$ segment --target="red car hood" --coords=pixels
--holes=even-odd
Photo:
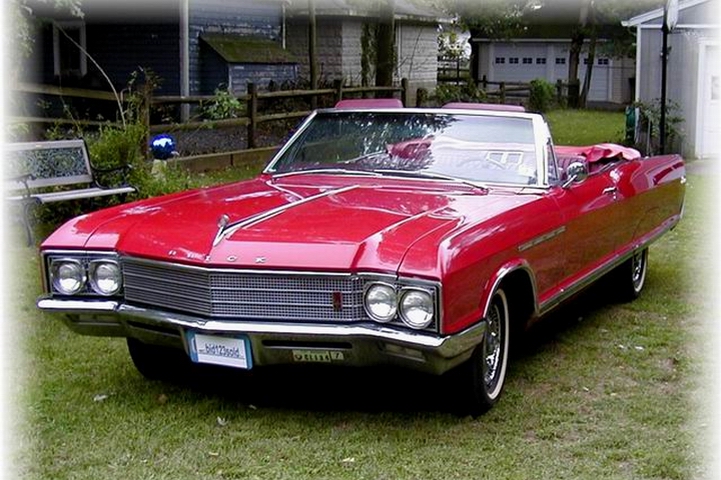
[[[82,216],[68,223],[45,241],[42,248],[115,249],[123,254],[176,262],[219,266],[332,271],[396,271],[412,245],[429,235],[441,236],[462,224],[470,217],[491,216],[508,207],[509,196],[488,195],[464,186],[436,184],[419,188],[418,181],[411,189],[404,181],[379,184],[379,179],[352,179],[345,178],[343,182],[336,180],[324,182],[325,187],[310,186],[295,179],[276,184],[260,179],[136,202]],[[228,217],[225,229],[220,227],[222,217]]]

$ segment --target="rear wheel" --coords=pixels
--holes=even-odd
[[[505,293],[502,289],[498,289],[493,295],[486,319],[486,329],[483,340],[476,348],[468,362],[460,367],[456,381],[460,390],[462,407],[465,413],[473,415],[479,415],[485,412],[495,404],[501,395],[505,382],[507,372],[510,330],[510,323],[508,303]]]
[[[624,301],[630,301],[638,298],[643,289],[645,284],[648,262],[648,249],[646,248],[636,252],[626,261],[614,270],[612,274],[612,280],[618,294],[619,300]]]
[[[172,380],[181,377],[186,370],[191,366],[191,361],[183,350],[169,347],[148,344],[134,338],[127,338],[127,345],[130,356],[137,370],[145,377],[152,380]]]

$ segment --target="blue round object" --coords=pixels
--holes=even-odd
[[[175,153],[175,141],[171,135],[163,134],[154,137],[150,143],[150,149],[154,159],[166,160],[172,157]]]

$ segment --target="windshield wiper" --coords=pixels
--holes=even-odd
[[[417,177],[433,179],[450,181],[458,183],[461,183],[474,188],[479,188],[487,191],[489,188],[481,183],[440,173],[431,171],[419,170],[410,171],[405,170],[381,169],[377,169],[373,172],[386,175],[393,175],[403,177]]]
[[[280,178],[305,174],[344,174],[366,176],[379,176],[382,174],[371,171],[337,168],[315,168],[317,169],[295,170],[296,171],[282,172],[273,174],[273,178]]]

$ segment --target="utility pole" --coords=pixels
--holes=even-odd
[[[666,125],[667,81],[667,69],[669,49],[668,46],[668,35],[675,26],[678,18],[678,0],[667,0],[664,6],[662,29],[662,50],[661,95],[659,135],[660,137],[660,154],[666,154]]]
[[[308,0],[309,16],[308,43],[310,86],[311,90],[318,90],[318,69],[317,46],[317,28],[316,17],[315,0]],[[314,110],[317,108],[317,97],[313,94],[311,97],[311,109]]]

